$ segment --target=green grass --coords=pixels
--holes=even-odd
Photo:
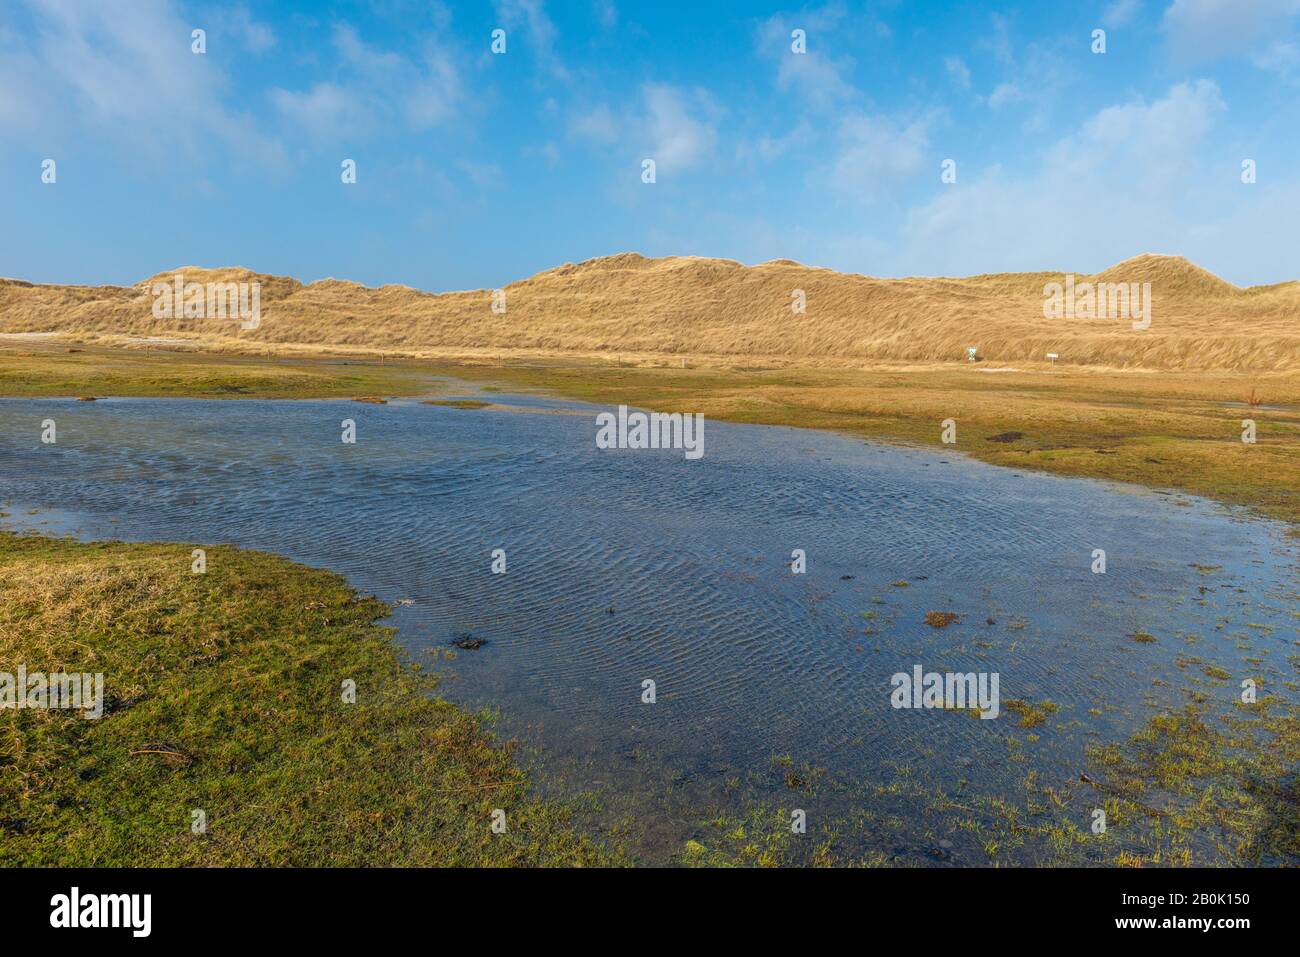
[[[1261,696],[1257,704],[1238,704],[1230,709],[1214,709],[1205,702],[1189,702],[1182,710],[1157,714],[1126,743],[1092,747],[1088,759],[1098,779],[1094,784],[1113,830],[1127,840],[1113,863],[1158,866],[1211,864],[1289,866],[1300,864],[1300,796],[1296,783],[1296,769],[1300,764],[1300,711],[1275,697]]]
[[[426,405],[449,407],[461,409],[478,409],[490,407],[491,403],[478,400],[460,399],[455,400],[427,400],[422,403]]]
[[[510,752],[478,722],[432,694],[437,682],[403,661],[378,619],[388,612],[383,603],[356,595],[341,577],[270,555],[224,547],[208,548],[206,574],[192,574],[190,545],[83,543],[0,533],[0,658],[6,671],[103,672],[109,706],[101,720],[87,720],[72,712],[29,709],[0,711],[0,865],[95,866],[230,865],[588,866],[620,862],[621,852],[604,850],[574,831],[565,807],[536,799]],[[207,834],[191,833],[194,809],[207,812]],[[356,704],[343,703],[341,686],[348,678],[356,684]],[[505,810],[506,832],[492,833],[493,810]]]
[[[22,349],[0,346],[0,395],[40,397],[91,396],[226,398],[350,398],[360,396],[426,396],[442,390],[426,368],[409,362],[338,359],[263,358],[169,351],[117,350],[87,347],[76,353],[27,346]]]

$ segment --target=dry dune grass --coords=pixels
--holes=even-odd
[[[128,337],[183,337],[209,348],[290,350],[302,347],[383,350],[418,355],[447,350],[581,354],[628,353],[645,355],[781,358],[804,365],[869,361],[950,361],[963,359],[970,345],[991,362],[1042,361],[1049,351],[1070,365],[1181,370],[1285,371],[1300,369],[1300,281],[1240,289],[1179,257],[1143,255],[1076,281],[1151,283],[1151,328],[1134,332],[1128,319],[1048,319],[1043,316],[1044,285],[1065,279],[1058,273],[991,274],[965,278],[876,279],[778,260],[750,267],[728,260],[681,257],[653,259],[627,253],[557,267],[505,287],[507,311],[493,313],[491,289],[433,294],[394,284],[374,289],[334,278],[309,284],[239,269],[180,268],[187,282],[261,282],[262,324],[257,330],[241,330],[233,319],[153,319],[149,286],[172,279],[171,271],[129,287],[46,286],[0,279],[0,333],[58,332],[109,342]],[[807,313],[795,316],[790,305],[796,288],[806,293]]]

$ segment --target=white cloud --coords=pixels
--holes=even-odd
[[[594,0],[593,6],[597,21],[605,29],[613,29],[618,21],[618,11],[616,5],[610,0]]]
[[[620,135],[617,122],[611,109],[606,104],[599,104],[572,117],[569,123],[570,133],[590,139],[602,144],[609,144],[617,141]]]
[[[929,134],[930,118],[926,117],[904,121],[858,113],[848,116],[842,121],[838,133],[838,150],[829,170],[829,182],[835,190],[860,201],[869,202],[888,194],[890,190],[914,176],[925,165],[929,150]]]
[[[268,25],[254,20],[246,6],[240,4],[232,8],[218,8],[206,18],[213,24],[213,31],[233,38],[247,51],[256,54],[265,52],[277,45],[277,37]]]
[[[405,82],[404,110],[408,120],[415,129],[425,129],[441,123],[452,115],[462,96],[461,82],[458,71],[448,56],[436,47],[431,46],[426,49],[422,70],[418,68]]]
[[[540,65],[546,70],[561,79],[567,78],[569,72],[556,53],[555,47],[559,32],[546,12],[543,0],[496,0],[494,7],[501,24],[508,32],[522,30]]]
[[[996,110],[1013,103],[1025,101],[1028,97],[1015,82],[1004,82],[997,85],[987,98],[986,103],[992,109]]]
[[[800,120],[787,134],[780,136],[765,135],[754,141],[742,139],[737,142],[736,153],[737,158],[740,162],[754,157],[768,162],[774,160],[813,140],[813,129],[807,121]]]
[[[1210,217],[1206,198],[1236,183],[1235,167],[1223,170],[1198,167],[1192,158],[1210,137],[1224,106],[1218,86],[1207,79],[1175,85],[1154,102],[1135,101],[1101,109],[1070,134],[1046,148],[1037,173],[1028,176],[997,166],[972,174],[965,170],[957,185],[940,187],[938,198],[910,211],[902,232],[904,269],[949,273],[1046,268],[1093,269],[1138,252],[1182,249],[1189,224]]]
[[[846,14],[841,6],[833,5],[797,15],[777,14],[762,22],[757,29],[757,48],[760,55],[776,65],[776,83],[780,90],[791,90],[805,98],[813,108],[825,108],[853,97],[856,91],[848,79],[855,61],[849,56],[834,57],[831,53],[836,40],[844,37],[845,29],[841,26]],[[792,49],[792,32],[797,28],[805,31],[806,53],[794,53]]]
[[[546,162],[547,166],[553,168],[557,166],[562,158],[558,144],[553,141],[547,141],[543,144],[525,147],[523,155],[531,157],[535,156],[540,157]]]
[[[1282,76],[1290,76],[1300,73],[1300,42],[1293,40],[1277,40],[1253,56],[1252,61],[1259,69]]]
[[[1206,63],[1225,58],[1247,55],[1284,36],[1295,36],[1296,19],[1300,14],[1300,0],[1175,0],[1163,13],[1162,26],[1171,53],[1177,61],[1188,63]]]
[[[1218,86],[1213,81],[1203,79],[1174,85],[1163,98],[1148,105],[1140,101],[1104,108],[1087,121],[1079,133],[1062,139],[1047,155],[1051,167],[1076,180],[1106,168],[1124,176],[1131,182],[1142,182],[1144,189],[1168,181],[1194,161],[1197,148],[1206,138],[1217,117],[1225,108]]]
[[[980,35],[976,42],[976,48],[989,52],[1000,62],[1009,65],[1014,62],[1013,47],[1010,36],[1010,25],[1006,17],[996,13],[991,15],[992,32]]]
[[[347,129],[359,130],[369,125],[369,117],[364,104],[356,94],[333,83],[321,82],[304,91],[290,91],[278,88],[271,91],[271,102],[281,114],[315,137],[328,139],[339,136]]]
[[[692,96],[666,84],[648,84],[641,89],[646,110],[641,137],[649,144],[647,155],[655,160],[660,169],[683,169],[692,167],[712,153],[717,139],[716,129],[710,121],[691,116],[691,106],[696,105],[712,108],[707,98],[700,90]]]
[[[269,97],[280,114],[305,132],[319,139],[334,140],[372,132],[382,123],[403,122],[413,129],[423,130],[444,122],[454,113],[462,95],[460,74],[448,55],[433,40],[427,41],[419,60],[366,43],[351,26],[340,24],[333,29],[332,41],[346,75],[343,79],[319,82],[304,91],[272,90]]]
[[[49,138],[75,135],[78,140],[107,142],[134,156],[174,157],[178,151],[193,160],[220,154],[215,145],[235,148],[238,155],[256,161],[274,162],[280,157],[278,146],[258,129],[252,118],[228,102],[229,80],[214,53],[198,55],[191,51],[192,22],[166,0],[136,4],[128,17],[111,4],[87,4],[66,0],[27,3],[33,26],[32,34],[0,40],[0,86],[22,92],[25,103],[0,97],[0,118],[24,131]]]
[[[344,62],[364,75],[376,80],[380,80],[403,68],[405,61],[401,55],[393,51],[386,51],[364,42],[354,27],[348,24],[335,24],[332,33],[332,43]]]
[[[1122,27],[1131,23],[1140,6],[1140,0],[1115,0],[1104,9],[1101,18],[1103,25],[1109,28]]]
[[[467,159],[457,161],[457,166],[464,172],[474,185],[480,189],[499,189],[505,182],[502,170],[496,163],[480,163]]]
[[[639,90],[639,103],[616,109],[602,104],[571,114],[567,128],[571,135],[587,139],[603,147],[635,151],[637,160],[645,158],[654,159],[660,172],[690,169],[714,154],[718,136],[716,125],[719,108],[704,89],[685,90],[665,83],[647,83]]]
[[[41,127],[42,118],[54,115],[58,99],[52,95],[47,84],[38,83],[38,78],[45,72],[41,62],[29,53],[15,46],[6,38],[0,38],[0,131],[28,131]]]
[[[969,69],[960,57],[950,56],[945,59],[945,69],[956,85],[964,90],[969,90],[971,86],[971,77]]]
[[[1030,42],[1017,47],[1012,42],[1009,23],[1003,18],[994,16],[994,37],[984,39],[980,45],[992,51],[1004,70],[1004,74],[987,96],[980,96],[976,99],[995,111],[1017,105],[1024,106],[1024,129],[1034,134],[1051,123],[1053,108],[1063,88],[1069,85],[1071,76],[1079,69],[1078,41],[1059,37]]]

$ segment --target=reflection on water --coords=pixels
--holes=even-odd
[[[865,809],[900,817],[919,847],[933,823],[886,792],[901,768],[931,783],[1013,798],[1027,768],[1008,766],[1008,739],[1029,737],[1006,710],[997,721],[889,707],[890,675],[913,670],[998,672],[1002,698],[1059,704],[1028,747],[1028,767],[1044,778],[1076,779],[1086,743],[1123,738],[1187,684],[1175,658],[1190,651],[1240,676],[1244,658],[1271,649],[1279,667],[1292,639],[1295,549],[1274,525],[1242,519],[1208,504],[1092,482],[1016,473],[933,451],[900,450],[824,433],[706,422],[704,458],[688,462],[680,451],[600,451],[594,445],[596,407],[495,394],[492,401],[580,414],[543,415],[394,402],[384,407],[334,401],[0,400],[0,495],[14,524],[97,537],[235,543],[335,569],[397,607],[399,638],[415,659],[448,672],[443,692],[459,703],[500,707],[502,731],[539,746],[539,778],[551,790],[596,792],[611,817],[634,813],[651,852],[674,852],[713,805],[768,799],[792,807],[790,786],[811,820]],[[433,666],[455,637],[466,632],[486,643]],[[810,771],[856,788],[800,788]],[[927,611],[952,611],[959,620],[939,630],[924,623]],[[40,445],[40,421],[57,419],[58,444]],[[886,839],[866,826],[853,838],[867,849]],[[491,574],[491,552],[505,549],[508,573]],[[343,418],[356,420],[356,445],[340,442]],[[806,550],[807,573],[791,574],[792,550]],[[1107,574],[1090,571],[1096,548],[1106,550]],[[641,703],[645,679],[656,682],[657,703]],[[1142,630],[1158,637],[1154,644],[1131,641]]]

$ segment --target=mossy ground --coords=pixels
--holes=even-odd
[[[67,712],[29,709],[0,711],[0,864],[97,866],[228,865],[578,866],[607,864],[620,858],[574,832],[565,807],[535,799],[510,753],[477,720],[434,696],[436,681],[405,664],[377,619],[388,613],[383,603],[355,595],[341,577],[266,554],[223,547],[208,548],[206,574],[192,574],[190,545],[83,543],[0,533],[0,658],[5,670],[103,672],[110,706],[98,721]],[[193,809],[207,813],[207,834],[192,834]],[[492,833],[493,810],[505,810],[506,832]],[[344,680],[356,683],[356,704],[342,702]]]

